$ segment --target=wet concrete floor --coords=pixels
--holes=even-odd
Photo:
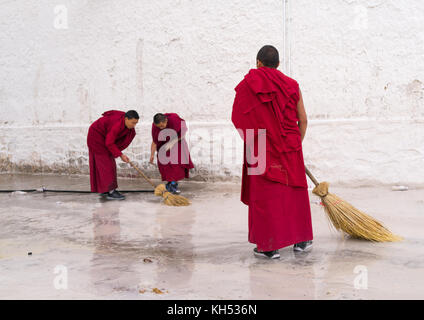
[[[318,198],[310,192],[315,245],[310,253],[294,254],[291,246],[280,250],[281,259],[274,261],[255,258],[252,253],[254,245],[247,242],[247,207],[240,202],[240,186],[233,183],[208,183],[187,181],[180,184],[183,195],[192,200],[191,207],[167,207],[152,193],[127,193],[125,201],[113,202],[101,200],[97,194],[50,193],[0,193],[0,299],[329,299],[424,299],[424,189],[418,189],[401,192],[391,191],[390,187],[354,188],[329,187],[331,191],[381,221],[394,232],[404,237],[405,241],[398,243],[374,243],[346,238],[331,229]],[[7,175],[0,175],[0,189],[29,189],[43,186],[49,189],[88,190],[88,177]],[[152,189],[138,179],[121,179],[120,190]]]

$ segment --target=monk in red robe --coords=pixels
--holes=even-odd
[[[189,177],[189,170],[194,168],[190,155],[187,143],[185,140],[185,136],[187,129],[184,119],[180,118],[178,114],[174,113],[158,113],[153,117],[152,132],[152,139],[150,163],[154,164],[154,155],[157,150],[157,163],[163,181],[167,181],[166,188],[169,192],[176,194],[180,193],[178,186],[178,181]]]
[[[251,69],[235,89],[236,94],[232,112],[232,122],[239,132],[244,141],[244,159],[242,179],[241,201],[249,207],[249,242],[256,244],[254,255],[272,259],[279,258],[279,249],[294,244],[294,251],[308,251],[312,246],[313,237],[310,206],[302,147],[302,142],[306,133],[307,119],[298,83],[278,70],[279,56],[277,49],[272,46],[264,46],[257,54],[257,69]]]
[[[139,116],[137,112],[133,110],[126,112],[112,110],[106,112],[90,126],[87,138],[87,143],[89,151],[89,160],[90,174],[91,192],[98,192],[110,200],[122,200],[126,198],[117,191],[117,174],[115,158],[119,157],[127,164],[130,160],[122,151],[127,148],[134,138],[136,134],[135,127],[139,120]]]

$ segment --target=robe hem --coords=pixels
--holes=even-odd
[[[301,242],[309,241],[313,240],[313,236],[310,237],[300,238],[299,239],[301,240],[291,240],[286,242],[282,242],[281,244],[270,247],[267,247],[261,246],[257,243],[253,241],[249,240],[249,243],[255,244],[257,247],[259,251],[272,251],[281,249]]]

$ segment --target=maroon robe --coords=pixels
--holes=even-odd
[[[313,239],[310,206],[302,148],[301,135],[298,125],[297,106],[299,99],[299,87],[296,81],[286,76],[276,69],[263,67],[258,69],[252,69],[235,89],[236,93],[232,114],[232,122],[239,131],[244,141],[244,159],[242,179],[241,201],[249,207],[249,242],[257,244],[258,250],[263,251],[273,251],[297,243]],[[266,164],[263,173],[257,174],[248,174],[248,170],[258,166],[247,162],[246,149],[248,154],[257,155],[260,161]],[[259,129],[266,129],[266,151],[258,153]],[[246,129],[255,129],[254,139],[247,139]]]
[[[161,131],[153,122],[152,127],[152,137],[153,141],[157,146],[157,161],[159,170],[163,181],[178,181],[189,177],[189,169],[194,168],[190,155],[187,143],[184,139],[178,141],[171,149],[166,152],[167,159],[160,159],[160,148],[171,139],[171,136],[166,137],[166,141],[159,141],[159,135]],[[181,138],[187,132],[187,128],[184,119],[180,118],[177,113],[164,113],[168,120],[166,129],[173,129],[176,137]]]
[[[95,121],[89,128],[87,139],[87,143],[89,150],[90,182],[92,192],[104,193],[117,188],[117,174],[115,158],[122,155],[122,150],[126,149],[136,135],[135,129],[128,129],[125,125],[125,112],[112,110],[104,113],[102,117]]]

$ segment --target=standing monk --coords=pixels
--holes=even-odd
[[[165,188],[170,192],[176,194],[180,193],[178,186],[178,181],[189,177],[189,169],[194,168],[190,155],[187,143],[185,140],[185,136],[187,129],[184,119],[180,118],[178,114],[174,113],[158,113],[153,117],[152,132],[152,139],[150,163],[154,164],[154,155],[157,150],[158,167],[163,181],[168,181]]]
[[[126,149],[132,141],[136,134],[135,127],[139,120],[139,116],[137,112],[133,110],[126,112],[112,110],[102,114],[102,117],[95,121],[89,128],[87,139],[87,143],[89,150],[90,181],[91,185],[91,192],[97,192],[105,196],[110,200],[122,200],[126,198],[117,191],[117,174],[115,158],[120,157],[126,164],[131,160],[121,152]]]
[[[244,140],[244,159],[242,179],[241,201],[249,207],[249,242],[256,244],[254,255],[273,259],[280,258],[279,249],[294,244],[294,251],[308,251],[312,246],[313,237],[309,197],[302,148],[302,142],[306,133],[307,117],[298,83],[277,70],[279,63],[279,55],[277,49],[272,46],[265,46],[257,53],[257,69],[252,69],[235,89],[236,93],[232,114],[232,121]]]

